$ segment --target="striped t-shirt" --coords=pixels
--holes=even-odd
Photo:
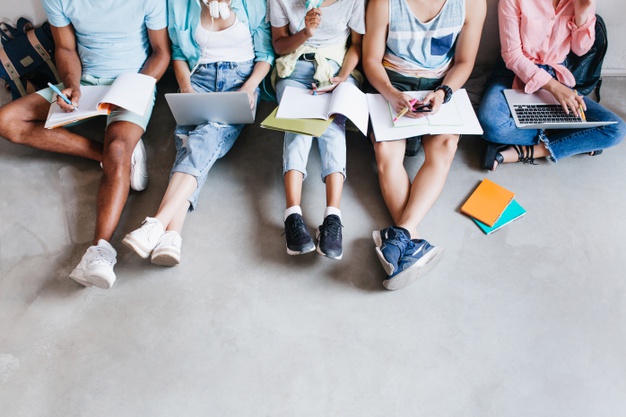
[[[417,19],[411,10],[406,0],[389,0],[389,25],[386,49],[383,60],[383,64],[386,68],[406,76],[432,78],[443,78],[452,65],[456,41],[465,21],[465,0],[447,0],[437,16],[428,22],[424,23]]]

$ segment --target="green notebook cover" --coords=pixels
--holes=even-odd
[[[495,224],[491,227],[473,218],[472,219],[481,229],[484,233],[488,235],[492,233],[501,228],[507,224],[519,218],[527,212],[514,198],[501,215]]]
[[[318,119],[296,119],[276,118],[278,107],[262,122],[261,123],[261,127],[280,131],[285,131],[312,136],[319,137],[324,133],[335,117],[331,116],[328,120]]]

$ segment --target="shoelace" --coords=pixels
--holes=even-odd
[[[308,232],[306,229],[306,227],[303,222],[299,221],[295,221],[288,224],[289,231],[291,235],[295,238],[299,240],[306,237]]]
[[[90,248],[89,247],[89,252],[95,255],[88,261],[91,263],[100,263],[107,264],[112,267],[116,262],[115,256],[111,252],[105,248],[95,246]]]
[[[175,242],[178,235],[175,233],[168,233],[166,232],[161,238],[159,242],[160,246],[168,245],[177,246]]]
[[[334,240],[338,240],[342,226],[341,222],[333,218],[327,217],[321,229],[322,234],[330,237]]]

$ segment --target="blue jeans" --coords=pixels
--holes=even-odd
[[[180,172],[194,176],[197,181],[197,188],[189,198],[190,206],[189,211],[194,211],[199,193],[206,180],[209,171],[217,159],[221,158],[231,149],[244,126],[243,124],[231,125],[210,122],[196,126],[184,126],[178,125],[175,130],[175,144],[177,153],[171,173]],[[220,62],[201,65],[191,77],[191,84],[196,92],[214,92],[238,90],[252,73],[254,63],[250,61],[237,63],[233,62]]]
[[[337,114],[334,119],[322,136],[318,138],[318,144],[322,166],[321,176],[323,181],[330,174],[339,172],[346,178],[346,154],[345,129],[346,117]],[[283,159],[283,174],[291,170],[300,171],[306,179],[307,173],[306,169],[309,153],[312,145],[313,137],[296,133],[286,132],[284,136]],[[309,89],[312,83],[317,82],[313,77],[315,70],[315,64],[309,61],[298,60],[292,74],[287,78],[277,80],[276,88],[277,98],[280,102],[286,86]],[[329,62],[336,75],[340,68],[333,60]],[[358,85],[354,78],[350,77],[345,81]]]
[[[550,153],[550,159],[555,162],[562,158],[577,154],[586,153],[607,148],[619,144],[626,133],[626,125],[623,120],[613,113],[587,97],[583,98],[587,108],[585,114],[588,121],[616,121],[617,124],[581,129],[540,130],[530,129],[518,129],[509,110],[503,91],[512,87],[515,74],[505,67],[503,62],[499,61],[491,76],[482,99],[478,113],[478,117],[484,131],[484,139],[497,144],[510,145],[535,145],[543,142]]]

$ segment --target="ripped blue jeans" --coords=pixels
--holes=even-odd
[[[596,102],[586,97],[584,99],[587,108],[585,114],[588,121],[616,121],[616,124],[584,129],[558,129],[550,130],[518,129],[510,112],[502,90],[512,88],[515,74],[504,66],[504,62],[500,60],[493,72],[484,93],[478,113],[478,117],[484,131],[484,139],[493,143],[507,145],[535,145],[543,142],[550,153],[550,159],[555,162],[560,159],[568,156],[600,150],[619,144],[626,133],[626,125],[622,119]],[[550,72],[553,69],[543,67]]]
[[[175,130],[176,159],[170,173],[180,172],[194,176],[197,181],[197,188],[189,198],[190,206],[189,211],[193,211],[196,206],[198,195],[205,182],[209,171],[215,162],[222,157],[231,149],[244,126],[243,124],[231,125],[211,122],[196,126],[184,126],[178,125]],[[195,91],[201,92],[233,91],[239,89],[251,74],[255,63],[250,62],[218,62],[199,66],[191,77],[191,83]]]

